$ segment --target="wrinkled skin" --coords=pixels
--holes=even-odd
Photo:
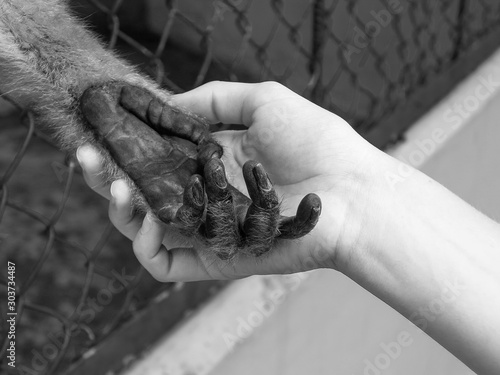
[[[141,88],[120,82],[111,82],[87,89],[81,99],[81,111],[100,142],[106,147],[117,164],[131,179],[141,192],[154,214],[165,223],[176,227],[187,236],[195,236],[205,242],[221,259],[231,259],[239,250],[258,256],[268,252],[276,238],[291,239],[302,237],[313,229],[319,218],[322,203],[316,194],[308,194],[300,204],[295,217],[284,217],[280,215],[279,199],[262,165],[250,160],[242,168],[250,199],[228,183],[221,158],[223,150],[212,138],[205,121],[158,100],[149,92]]]

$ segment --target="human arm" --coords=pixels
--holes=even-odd
[[[275,84],[251,85],[214,83],[175,98],[177,103],[207,117],[211,122],[242,123],[250,126],[247,131],[218,133],[217,137],[227,151],[223,157],[230,183],[245,192],[240,169],[246,160],[255,159],[263,164],[291,214],[304,194],[315,191],[323,201],[323,211],[317,226],[309,235],[300,240],[279,242],[271,252],[259,258],[243,256],[236,258],[231,264],[203,257],[204,249],[171,250],[169,258],[161,243],[171,249],[175,245],[165,233],[165,227],[147,217],[144,222],[150,231],[139,231],[142,218],[130,216],[130,200],[125,185],[117,181],[113,186],[115,197],[110,204],[110,216],[117,227],[134,242],[134,250],[145,267],[160,280],[191,280],[207,278],[237,278],[255,274],[289,273],[318,268],[333,268],[343,273],[409,318],[478,373],[491,374],[500,372],[498,356],[500,349],[500,274],[496,270],[500,260],[500,230],[498,224],[476,211],[430,178],[414,170],[395,185],[388,182],[387,175],[400,175],[401,163],[375,149],[354,132],[343,120]],[[100,185],[92,171],[98,171],[98,160],[87,167],[87,177],[91,185]],[[102,186],[100,190],[104,195],[109,187]]]
[[[361,200],[352,221],[360,227],[358,241],[336,265],[340,271],[397,310],[479,374],[498,374],[500,370],[500,274],[497,269],[500,262],[500,230],[499,225],[479,212],[432,179],[417,170],[408,169],[412,172],[395,185],[388,183],[387,176],[401,176],[401,163],[387,155],[379,166],[380,179],[372,185],[372,189],[365,189],[372,199]]]

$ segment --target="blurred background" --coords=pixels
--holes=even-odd
[[[71,0],[70,7],[112,49],[170,91],[181,92],[215,79],[250,82],[275,80],[342,117],[373,144],[418,167],[491,216],[500,217],[500,205],[496,193],[500,183],[491,172],[498,165],[497,88],[492,82],[500,81],[500,59],[493,58],[500,41],[500,4],[494,0],[399,1],[395,0],[226,0],[194,1]],[[147,355],[179,330],[192,316],[203,317],[205,307],[232,302],[227,283],[215,282],[160,284],[153,280],[135,260],[130,244],[108,223],[106,202],[85,186],[77,163],[60,152],[38,129],[31,113],[8,102],[8,95],[0,103],[0,263],[15,262],[19,313],[17,324],[17,374],[62,374],[161,373],[165,368]],[[195,367],[208,353],[192,351],[193,359],[166,374],[238,373],[287,374],[383,374],[471,374],[467,368],[395,312],[351,282],[334,272],[315,271],[269,316],[235,349],[227,346],[209,366]],[[385,353],[382,344],[392,342],[404,328],[415,342],[387,364],[376,360]],[[10,373],[5,361],[7,322],[0,320],[1,372]],[[1,266],[0,292],[2,317],[6,307],[6,267]],[[436,128],[444,130],[446,138],[430,146],[428,141]],[[473,96],[477,85],[483,85],[488,95],[480,98]],[[165,361],[176,362],[165,353]]]

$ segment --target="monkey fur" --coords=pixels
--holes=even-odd
[[[44,128],[64,151],[72,154],[81,145],[91,143],[99,152],[103,161],[104,176],[110,181],[119,178],[126,178],[133,194],[133,203],[136,209],[143,212],[151,211],[162,221],[186,236],[204,242],[220,259],[232,259],[239,251],[257,256],[267,252],[277,238],[291,239],[301,237],[313,229],[320,216],[321,200],[314,194],[308,194],[300,204],[295,217],[281,217],[279,201],[269,178],[261,165],[253,161],[247,162],[242,171],[249,191],[250,199],[227,183],[223,164],[220,160],[223,150],[212,137],[205,120],[170,104],[171,95],[102,45],[69,10],[66,4],[59,0],[0,0],[0,92],[34,113],[37,124]]]

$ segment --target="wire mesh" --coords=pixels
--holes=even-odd
[[[469,1],[465,0],[417,1],[379,0],[318,0],[308,1],[260,0],[168,1],[82,0],[72,2],[73,10],[86,19],[93,29],[104,36],[109,48],[115,49],[162,85],[176,92],[184,91],[214,79],[249,81],[275,80],[347,119],[362,135],[380,125],[388,115],[401,109],[414,92],[461,59],[464,54],[497,29],[499,24],[500,4],[494,0]],[[159,294],[182,289],[182,285],[160,284],[151,279],[133,257],[130,244],[115,231],[107,220],[106,203],[85,186],[76,162],[58,152],[38,129],[30,112],[12,105],[9,111],[3,111],[0,144],[0,231],[1,289],[2,301],[7,294],[6,264],[8,259],[16,263],[17,325],[17,370],[25,373],[48,374],[61,372],[77,360],[85,360],[96,346],[143,310],[149,308]],[[3,371],[11,370],[5,361],[8,344],[6,322],[2,319],[0,351]],[[105,373],[109,367],[103,362],[101,372]]]

